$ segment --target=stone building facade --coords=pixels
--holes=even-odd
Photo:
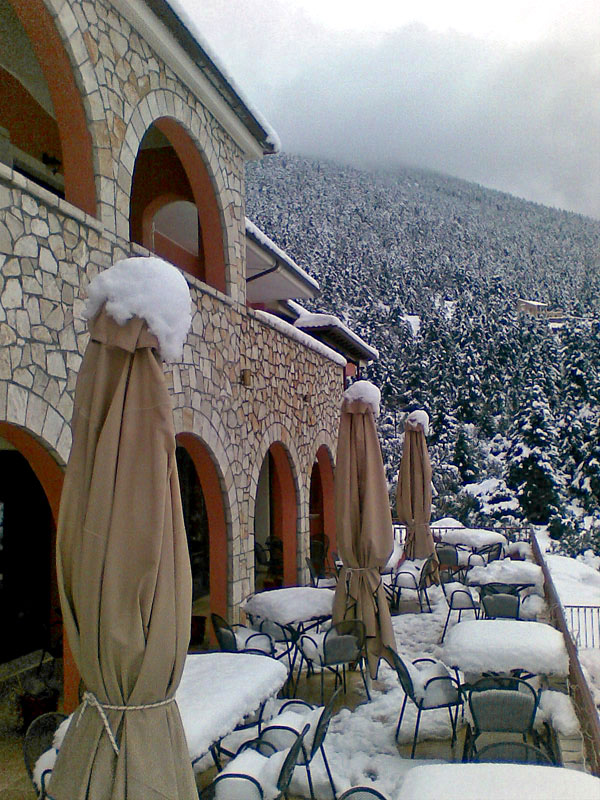
[[[257,489],[265,463],[269,459],[270,533],[284,541],[283,582],[305,582],[304,559],[308,555],[312,484],[318,480],[323,529],[333,534],[332,487],[339,404],[344,382],[344,358],[246,304],[244,184],[244,162],[273,151],[270,136],[163,0],[0,0],[0,27],[12,31],[15,52],[3,50],[1,61],[0,216],[0,456],[24,459],[42,488],[50,510],[49,524],[28,543],[27,525],[17,534],[8,513],[11,498],[5,496],[4,541],[22,540],[4,555],[4,566],[27,579],[14,554],[33,548],[48,554],[41,569],[52,573],[52,547],[63,473],[70,449],[74,388],[88,333],[81,313],[88,282],[123,256],[156,252],[182,267],[193,297],[193,320],[182,360],[167,370],[179,443],[191,457],[204,498],[210,548],[210,609],[235,619],[240,601],[255,588],[254,536]],[[156,225],[154,215],[176,201],[195,208],[198,248],[186,248],[177,231]],[[31,613],[56,623],[55,586],[49,578],[47,607],[41,601]],[[41,143],[32,142],[19,126],[21,117],[40,130]],[[0,599],[9,602],[6,573]],[[5,477],[11,469],[11,459],[0,461]]]

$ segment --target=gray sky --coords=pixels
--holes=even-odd
[[[281,137],[283,151],[343,160],[358,165],[414,165],[432,168],[530,199],[600,218],[600,2],[590,0],[361,0],[177,0],[247,99],[264,115]]]

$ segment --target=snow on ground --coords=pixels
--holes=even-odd
[[[464,800],[481,800],[482,796],[489,800],[504,800],[508,797],[522,797],[528,800],[563,800],[570,797],[592,800],[600,795],[600,779],[577,771],[552,767],[518,764],[453,764],[422,767],[408,777],[402,796],[403,800],[454,800],[457,796]]]

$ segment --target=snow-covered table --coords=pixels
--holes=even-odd
[[[270,620],[279,624],[302,628],[317,620],[326,618],[331,616],[335,591],[324,588],[302,587],[288,587],[260,592],[249,597],[241,606],[244,611],[254,619],[258,618]]]
[[[500,619],[463,621],[454,626],[448,634],[442,652],[442,659],[447,665],[471,674],[480,674],[484,672],[507,672],[520,668],[536,674],[565,676],[568,672],[569,664],[567,652],[562,634],[546,623]]]
[[[176,694],[176,698],[187,741],[192,766],[211,750],[212,746],[229,733],[248,715],[258,710],[263,702],[277,693],[287,679],[287,670],[282,663],[268,656],[239,653],[218,652],[214,653],[192,654],[187,656],[181,681]],[[43,770],[52,770],[67,727],[63,724],[59,740],[55,738],[54,747],[44,753],[36,763],[34,779],[39,789]]]
[[[463,545],[471,548],[476,549],[489,545],[500,543],[505,547],[507,546],[507,538],[501,533],[484,529],[463,527],[460,522],[451,518],[445,518],[431,524],[432,535],[436,541],[440,541],[456,545]]]
[[[564,800],[568,798],[592,799],[600,797],[600,779],[579,771],[560,767],[514,764],[469,763],[465,764],[440,764],[416,767],[408,772],[403,784],[400,796],[402,800],[482,800]]]
[[[461,528],[447,529],[438,529],[432,528],[434,539],[451,544],[458,545],[463,545],[471,548],[476,549],[489,545],[500,543],[506,548],[507,542],[505,535],[499,533],[482,529]]]
[[[187,655],[183,675],[176,697],[187,740],[190,757],[193,764],[209,751],[212,746],[237,726],[245,716],[256,711],[264,701],[278,692],[287,679],[287,670],[281,662],[267,656],[239,653],[218,652]]]
[[[543,596],[544,577],[540,565],[529,562],[504,559],[490,562],[486,567],[478,566],[472,567],[467,574],[466,580],[468,584],[478,586],[484,585],[488,583],[501,583],[516,586],[529,586],[534,587],[537,593]]]

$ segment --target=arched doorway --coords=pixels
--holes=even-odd
[[[135,241],[222,292],[226,291],[224,248],[224,235],[219,207],[211,179],[201,155],[192,139],[174,119],[162,118],[151,125],[142,139],[135,164],[132,182],[130,214],[130,237]]]
[[[227,617],[227,529],[223,494],[218,473],[208,450],[199,438],[190,433],[179,433],[177,437],[177,448],[176,452],[186,530],[190,550],[193,584],[193,615],[197,617],[208,617],[211,611]]]
[[[295,585],[297,581],[297,500],[294,480],[288,455],[282,444],[277,442],[270,447],[261,467],[255,501],[254,525],[256,574],[265,588],[286,585]],[[266,571],[261,570],[261,548],[266,554]]]
[[[311,475],[309,503],[309,520],[311,551],[311,556],[317,568],[324,567],[326,561],[331,559],[331,554],[336,548],[335,509],[334,502],[334,477],[332,460],[327,446],[323,445],[317,450],[317,456],[312,468]]]
[[[55,568],[56,527],[63,477],[63,470],[37,440],[25,431],[8,423],[0,422],[0,617],[3,622],[3,636],[0,645],[0,663],[39,649],[45,649],[54,654],[60,654],[62,643],[62,626]]]

